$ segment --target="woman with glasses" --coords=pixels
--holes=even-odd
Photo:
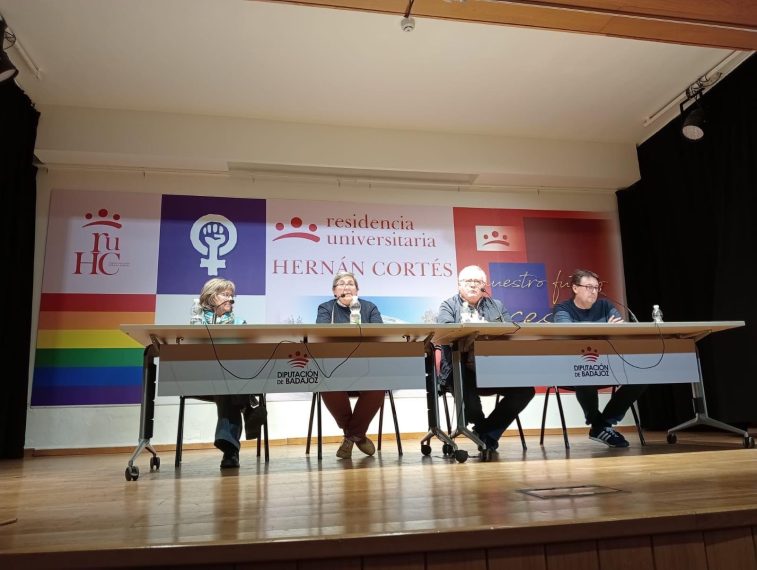
[[[260,434],[260,427],[265,418],[265,408],[261,406],[256,407],[257,401],[255,397],[250,395],[226,395],[206,398],[215,401],[217,409],[217,421],[215,433],[214,445],[223,452],[223,457],[220,465],[221,469],[239,468],[239,454],[242,429],[242,417],[244,412],[247,435],[250,440]],[[219,324],[246,324],[244,320],[238,319],[233,312],[235,286],[232,281],[220,278],[212,278],[204,284],[199,299],[202,310],[202,325]]]
[[[321,397],[327,408],[344,434],[344,439],[336,453],[337,457],[344,459],[351,458],[353,446],[357,446],[360,451],[369,456],[375,453],[374,443],[365,435],[370,423],[380,408],[385,396],[385,390],[359,391],[354,409],[351,408],[348,392],[322,392]],[[350,306],[358,293],[358,283],[354,273],[340,272],[334,276],[332,284],[333,299],[319,305],[316,323],[350,323]],[[383,323],[382,316],[374,303],[360,298],[360,323]]]
[[[610,447],[628,447],[629,443],[620,433],[613,429],[613,425],[621,420],[630,407],[646,389],[646,385],[632,384],[625,384],[617,389],[611,397],[604,410],[599,412],[598,386],[574,386],[573,389],[585,415],[586,423],[590,425],[589,438]],[[598,275],[594,272],[583,269],[576,269],[570,279],[573,296],[570,300],[555,305],[553,319],[554,323],[589,322],[623,323],[624,319],[620,313],[607,298],[598,298],[601,287]]]

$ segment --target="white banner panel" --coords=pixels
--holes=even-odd
[[[158,249],[160,230],[161,196],[149,194],[63,190],[55,190],[51,196],[42,291],[46,293],[154,294],[157,279]]]
[[[429,206],[405,206],[340,202],[309,202],[286,200],[267,200],[267,272],[266,290],[268,297],[278,300],[267,304],[267,323],[313,322],[318,304],[332,296],[332,276],[341,271],[352,271],[358,279],[360,297],[376,301],[387,322],[424,322],[424,314],[437,311],[440,300],[455,292],[456,267],[452,208]],[[389,303],[386,298],[418,298],[406,307]]]
[[[277,393],[414,389],[425,388],[424,363],[423,356],[410,357],[342,358],[318,359],[318,368],[311,362],[298,367],[308,357],[299,357],[299,363],[292,364],[293,359],[223,361],[223,368],[217,361],[159,361],[157,390],[159,396]]]
[[[611,342],[595,339],[588,341],[549,340],[543,339],[538,341],[483,341],[481,353],[476,355],[477,382],[479,387],[524,386],[554,386],[648,384],[690,383],[699,381],[699,371],[693,340],[667,339],[664,345],[658,340],[626,340],[616,339]]]

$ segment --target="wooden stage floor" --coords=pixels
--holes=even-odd
[[[473,457],[461,465],[442,456],[438,441],[430,457],[421,456],[418,440],[403,440],[405,455],[400,457],[391,438],[377,457],[363,457],[356,448],[351,462],[335,458],[336,444],[325,444],[323,462],[304,456],[304,445],[272,446],[270,464],[256,458],[254,448],[243,448],[241,469],[232,473],[219,471],[220,454],[214,450],[185,451],[182,468],[174,469],[172,451],[161,453],[162,470],[149,473],[147,453],[139,457],[140,480],[127,483],[123,474],[129,454],[65,455],[0,461],[0,568],[71,567],[158,567],[195,565],[216,568],[305,568],[478,569],[663,568],[757,568],[757,450],[741,448],[741,438],[711,433],[681,433],[677,445],[666,444],[662,433],[647,433],[648,445],[642,449],[633,433],[626,434],[633,447],[614,451],[574,433],[568,458],[560,436],[548,436],[545,447],[538,446],[538,437],[527,436],[528,451],[522,452],[518,438],[507,436],[493,462],[484,463]]]

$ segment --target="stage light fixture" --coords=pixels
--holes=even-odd
[[[683,121],[682,129],[682,133],[685,138],[691,141],[698,141],[704,137],[704,124],[705,120],[704,111],[697,102],[696,105],[688,114]]]
[[[13,64],[5,51],[6,48],[15,44],[16,40],[15,35],[7,29],[7,24],[4,20],[0,20],[0,83],[2,83],[13,78],[18,74],[18,70]]]

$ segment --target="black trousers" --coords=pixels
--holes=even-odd
[[[512,423],[520,412],[525,408],[535,395],[535,389],[529,386],[523,387],[514,387],[483,389],[479,390],[476,383],[476,376],[475,367],[470,362],[462,366],[463,378],[463,398],[467,423],[473,423],[473,429],[478,433],[482,434],[497,431],[500,435]],[[484,416],[480,396],[498,395],[502,397],[489,416]]]
[[[577,386],[570,388],[576,392],[576,397],[584,412],[587,424],[594,426],[607,426],[615,424],[623,418],[630,407],[643,393],[647,386],[638,384],[627,384],[619,387],[611,397],[603,411],[599,411],[598,391],[601,387],[593,386]]]

